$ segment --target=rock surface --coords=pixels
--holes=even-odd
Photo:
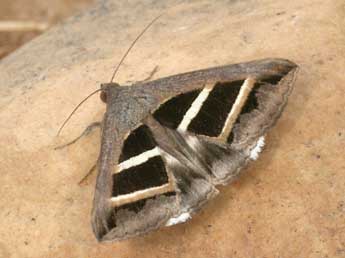
[[[343,0],[238,1],[234,0],[169,1],[103,1],[84,14],[71,18],[35,39],[0,62],[1,89],[0,94],[0,168],[1,172],[0,205],[0,257],[120,257],[210,258],[233,257],[285,257],[336,258],[345,257],[345,161],[344,157],[345,141],[345,72],[345,5]],[[101,119],[105,107],[97,97],[92,98],[76,113],[59,138],[56,131],[74,107],[89,93],[98,88],[100,83],[109,81],[113,68],[132,41],[148,22],[162,12],[166,13],[145,35],[132,51],[119,71],[116,81],[120,83],[142,80],[158,65],[157,78],[192,70],[268,57],[280,57],[289,59],[300,65],[300,72],[288,104],[280,120],[267,136],[265,149],[260,158],[247,168],[237,182],[221,189],[221,194],[187,223],[165,228],[145,236],[123,242],[102,245],[97,243],[91,231],[90,215],[95,179],[95,174],[81,188],[77,183],[96,161],[99,147],[99,132],[94,132],[69,148],[58,150],[53,148],[75,138],[90,123]]]

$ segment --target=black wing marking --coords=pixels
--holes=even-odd
[[[185,93],[182,93],[170,99],[162,104],[159,109],[154,112],[154,117],[163,125],[172,129],[176,129],[182,120],[184,115],[198,96],[201,90],[196,90]]]
[[[133,203],[143,199],[157,195],[164,194],[168,192],[173,192],[174,188],[163,160],[162,153],[155,140],[151,131],[148,126],[142,124],[130,133],[124,142],[118,164],[117,164],[112,177],[113,182],[112,199],[114,206],[120,206],[131,202]]]
[[[237,80],[237,81],[217,83],[212,89],[202,104],[200,109],[196,110],[194,115],[187,127],[187,131],[199,135],[203,135],[211,137],[215,137],[219,136],[224,126],[224,124],[235,102],[239,95],[241,88],[244,84],[244,80]],[[177,95],[165,102],[152,114],[162,125],[172,129],[177,129],[181,123],[186,113],[187,113],[198,96],[202,94],[200,90]],[[261,87],[270,85],[274,87],[278,85],[279,81],[283,78],[284,74],[278,75],[274,75],[255,82],[253,87],[241,111],[236,120],[237,124],[239,121],[239,117],[244,114],[249,113],[258,108],[258,101],[257,96],[258,92],[262,91]],[[231,143],[231,137],[229,137],[229,143]],[[187,96],[189,97],[187,101]]]
[[[120,163],[134,156],[136,156],[146,151],[153,149],[156,145],[156,143],[148,127],[144,125],[140,125],[140,126],[131,132],[128,136],[124,143],[119,160],[119,164]]]
[[[212,137],[217,137],[221,133],[226,119],[239,93],[240,89],[244,82],[242,79],[238,81],[228,83],[217,83],[203,104],[199,112],[191,122],[188,127],[188,131],[193,132],[191,133],[206,135]]]
[[[115,197],[126,194],[129,194],[134,192],[151,188],[161,186],[168,183],[168,179],[167,172],[165,166],[161,157],[157,155],[149,158],[148,160],[140,164],[132,166],[121,171],[121,173],[115,173],[113,176],[113,181],[116,182],[113,186],[113,192],[112,196]]]

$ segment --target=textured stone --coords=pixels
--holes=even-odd
[[[345,57],[345,6],[343,0],[234,1],[173,1],[117,1],[102,1],[91,10],[49,30],[0,62],[1,89],[0,94],[0,168],[1,172],[0,205],[0,257],[163,257],[167,258],[188,257],[210,258],[247,257],[329,257],[345,257],[345,160],[344,77]],[[78,182],[97,159],[99,147],[99,133],[95,132],[69,148],[57,151],[53,148],[74,138],[90,123],[101,119],[105,107],[96,96],[83,105],[64,130],[60,137],[56,137],[58,128],[74,107],[89,93],[98,88],[100,83],[109,81],[112,70],[132,41],[148,22],[162,12],[166,13],[145,35],[132,51],[118,73],[117,82],[142,80],[158,65],[156,78],[192,70],[268,57],[288,58],[300,65],[300,72],[287,107],[276,127],[267,135],[265,148],[258,160],[252,163],[234,184],[221,188],[221,194],[188,222],[154,232],[146,236],[119,243],[102,245],[97,243],[91,231],[90,215],[95,175],[90,178],[85,186],[78,186]]]

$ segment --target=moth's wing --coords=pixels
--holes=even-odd
[[[115,142],[114,151],[110,154],[115,156],[116,164],[110,167],[110,172],[102,173],[102,163],[97,179],[92,216],[92,222],[93,230],[97,239],[102,242],[122,240],[145,233],[166,224],[169,219],[175,215],[179,201],[175,186],[171,178],[172,173],[165,164],[165,157],[160,151],[154,138],[149,128],[146,125],[140,124],[135,128],[125,134],[121,133],[116,136],[120,139]],[[103,175],[107,179],[100,179]]]
[[[171,169],[177,182],[181,181],[181,177],[188,178],[190,182],[195,182],[194,178],[202,178],[214,185],[227,183],[236,176],[242,167],[251,159],[256,159],[264,143],[264,137],[268,129],[272,127],[280,115],[286,103],[292,89],[297,69],[296,65],[290,61],[279,59],[266,59],[263,60],[216,68],[204,71],[193,72],[155,81],[147,85],[147,89],[154,93],[161,98],[161,104],[154,109],[151,117],[146,122],[151,128],[158,128],[154,120],[158,121],[160,125],[166,129],[165,134],[159,133],[155,137],[161,147],[178,161],[179,166],[192,167],[193,174],[181,173],[170,164]],[[193,212],[206,197],[202,195],[198,196],[200,200],[191,199],[188,191],[198,192],[198,184],[178,184],[178,187],[187,189],[178,189],[178,193],[181,199],[181,211]]]
[[[238,173],[239,169],[250,159],[261,138],[274,123],[280,114],[291,90],[296,70],[296,65],[286,60],[272,59],[221,67],[173,76],[131,87],[130,98],[124,98],[120,95],[115,107],[116,112],[126,114],[126,119],[119,119],[116,123],[122,133],[112,148],[116,150],[114,155],[116,163],[109,172],[104,173],[100,172],[97,181],[92,220],[93,228],[98,241],[111,241],[124,239],[148,232],[161,226],[174,224],[184,221],[206,201],[217,193],[216,184],[226,182]],[[240,110],[227,137],[218,138],[234,105]],[[244,82],[248,82],[248,77],[253,84],[249,91],[249,97],[242,108],[236,103]],[[130,105],[137,112],[127,112]],[[136,99],[137,102],[128,103],[130,99]],[[110,174],[111,178],[100,178]],[[142,109],[136,107],[141,102]],[[111,185],[111,189],[103,190]],[[110,181],[110,185],[104,185]],[[122,112],[121,103],[124,107]]]

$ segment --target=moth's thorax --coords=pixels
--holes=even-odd
[[[101,85],[101,92],[100,97],[103,102],[106,103],[106,119],[113,120],[119,130],[120,131],[125,133],[125,134],[132,130],[136,127],[152,108],[152,103],[143,103],[142,99],[147,100],[151,97],[143,94],[139,87],[131,86],[121,86],[116,83],[105,83]],[[159,105],[156,102],[153,106]]]
[[[105,83],[101,84],[101,92],[100,96],[101,100],[105,103],[107,103],[108,100],[111,99],[116,96],[118,92],[121,87],[119,84],[115,83]]]

